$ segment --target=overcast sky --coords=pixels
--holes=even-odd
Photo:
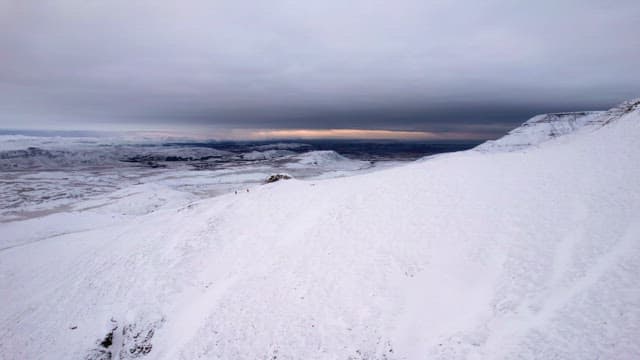
[[[75,130],[193,130],[205,133],[249,133],[255,130],[343,129],[421,131],[439,137],[493,137],[540,112],[604,109],[626,99],[640,96],[640,0],[477,1],[385,0],[262,1],[224,0],[217,1],[113,0],[0,0],[0,128],[38,128]]]

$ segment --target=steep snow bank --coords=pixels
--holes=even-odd
[[[250,192],[226,195],[175,208],[166,208],[103,228],[61,235],[0,251],[0,358],[92,358],[109,353],[113,359],[140,356],[150,359],[527,359],[640,358],[640,189],[640,146],[640,115],[635,108],[596,129],[535,146],[524,152],[462,152],[371,174],[312,182],[293,180],[252,188]]]

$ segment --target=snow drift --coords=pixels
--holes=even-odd
[[[462,152],[375,173],[320,181],[283,181],[177,207],[165,206],[153,212],[90,230],[65,233],[0,251],[0,358],[20,358],[279,359],[605,359],[640,358],[640,165],[640,112],[636,101],[602,114],[600,125],[582,132],[588,122],[570,120],[571,133],[547,139],[524,151]]]

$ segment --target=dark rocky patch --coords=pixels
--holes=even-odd
[[[121,346],[115,346],[115,348],[120,348],[118,355],[120,359],[134,359],[146,356],[152,351],[153,347],[151,342],[156,330],[164,323],[164,318],[155,321],[151,321],[142,317],[138,321],[123,325],[121,331],[118,331],[119,327],[117,321],[111,320],[112,326],[111,330],[107,333],[103,339],[98,340],[96,348],[90,350],[84,360],[109,360],[114,357],[114,343]]]
[[[276,182],[282,180],[287,180],[293,178],[289,175],[285,174],[275,174],[270,176],[265,180],[265,184]]]

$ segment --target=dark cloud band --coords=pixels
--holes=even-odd
[[[640,5],[637,1],[621,0],[613,6],[601,1],[541,1],[535,2],[487,1],[430,2],[407,0],[392,3],[363,1],[290,2],[192,1],[185,5],[167,1],[135,1],[90,2],[75,0],[45,2],[11,1],[0,3],[0,20],[4,25],[0,37],[0,128],[33,127],[91,129],[198,127],[252,129],[364,129],[461,133],[474,132],[490,138],[536,113],[580,109],[601,109],[639,94],[640,37],[635,35],[640,18]]]

